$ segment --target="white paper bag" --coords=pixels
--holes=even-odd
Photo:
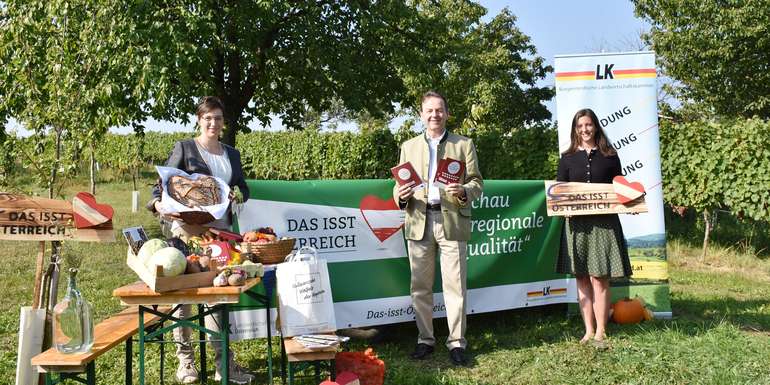
[[[17,355],[16,380],[16,385],[38,384],[38,374],[37,369],[32,367],[30,361],[32,358],[41,352],[43,342],[46,313],[46,309],[34,309],[28,306],[21,308],[20,312],[19,341]]]
[[[278,265],[276,269],[277,289],[279,305],[279,314],[282,333],[284,337],[308,334],[331,332],[336,330],[336,323],[330,282],[326,261],[317,258],[315,250],[304,246],[298,252],[287,257],[287,261]]]

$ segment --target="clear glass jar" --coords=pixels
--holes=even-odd
[[[76,275],[79,269],[69,268],[69,275],[68,284],[64,298],[53,308],[53,345],[60,353],[80,353],[89,352],[94,342],[94,330],[92,311],[91,305],[85,299],[77,288],[76,279]]]

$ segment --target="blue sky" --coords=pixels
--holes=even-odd
[[[517,25],[523,33],[529,36],[536,47],[539,55],[546,59],[546,63],[553,65],[554,55],[599,52],[635,51],[639,49],[639,33],[648,29],[648,25],[634,16],[632,2],[623,0],[511,0],[501,1],[483,0],[479,2],[488,9],[487,17],[490,18],[499,13],[504,7],[508,7],[517,18]],[[192,131],[193,123],[185,125],[179,123],[150,121],[146,123],[147,130],[162,131]],[[539,85],[554,85],[553,73],[545,79]],[[271,129],[281,129],[280,121],[274,118]],[[545,104],[554,114],[555,110],[554,100]],[[131,129],[119,129],[114,131],[125,133]],[[258,124],[253,124],[251,128],[258,128]]]
[[[517,25],[522,32],[530,37],[540,56],[544,58],[547,64],[553,65],[555,55],[605,52],[614,52],[637,51],[641,49],[640,32],[646,32],[649,28],[648,24],[635,17],[633,3],[625,0],[517,0],[497,1],[483,0],[479,2],[488,9],[487,17],[493,17],[506,7],[517,17]],[[552,73],[539,84],[554,86],[554,77]],[[555,116],[555,100],[545,103]]]

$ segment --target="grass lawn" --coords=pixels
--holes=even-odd
[[[440,347],[429,360],[416,362],[407,358],[415,343],[416,329],[413,323],[384,327],[376,341],[353,340],[352,349],[361,350],[371,344],[386,363],[386,384],[759,384],[770,383],[770,365],[766,364],[770,353],[770,265],[763,247],[768,236],[767,226],[762,224],[741,224],[723,215],[717,227],[711,253],[704,261],[700,257],[700,240],[694,217],[666,218],[669,229],[668,255],[670,264],[671,298],[674,315],[673,320],[657,320],[629,326],[610,325],[609,350],[601,351],[576,343],[583,333],[580,317],[566,317],[564,305],[470,316],[467,336],[472,365],[466,369],[450,367],[445,347]],[[19,307],[32,303],[36,243],[0,241],[0,257],[3,267],[0,289],[0,384],[14,384]],[[94,306],[96,320],[102,320],[122,308],[111,295],[112,289],[138,279],[125,263],[125,242],[121,238],[114,244],[67,243],[64,247],[85,257],[79,278],[81,289]],[[159,232],[157,224],[148,212],[130,213],[130,182],[98,185],[98,200],[112,205],[116,209],[115,224],[116,229],[142,224],[151,236]],[[265,364],[266,345],[263,339],[234,343],[237,359],[258,372],[258,383],[267,383]],[[97,379],[100,384],[117,384],[123,381],[123,346],[97,360]],[[158,353],[152,350],[148,356],[148,383],[158,383]],[[176,362],[168,353],[165,381],[171,382]],[[440,318],[435,324],[438,339],[446,335],[445,320]],[[76,190],[69,188],[64,193],[70,199]],[[149,189],[145,186],[141,200],[146,200]],[[61,278],[60,296],[66,280]]]

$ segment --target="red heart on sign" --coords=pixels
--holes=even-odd
[[[95,197],[89,193],[83,192],[79,192],[73,199],[72,203],[75,225],[76,228],[86,228],[96,226],[107,222],[112,219],[114,212],[113,208],[109,205],[96,203]]]
[[[628,182],[621,174],[613,178],[613,188],[618,200],[622,204],[626,204],[637,199],[645,194],[644,186],[639,182]]]
[[[389,238],[403,227],[403,213],[392,199],[383,200],[376,196],[372,195],[366,195],[360,202],[360,209],[363,217],[369,227],[375,236],[382,242]]]

